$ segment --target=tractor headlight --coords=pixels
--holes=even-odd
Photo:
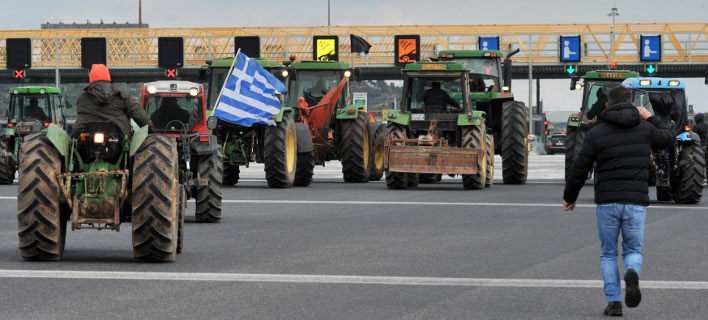
[[[673,80],[674,81],[669,81],[669,86],[677,86],[679,85],[679,81]]]
[[[19,92],[19,90],[18,89],[14,89],[13,92],[13,94],[18,94]]]
[[[94,136],[94,143],[97,144],[103,144],[104,142],[105,137],[103,133],[95,133]]]
[[[578,90],[582,89],[582,84],[580,83],[576,83],[575,85],[575,89]]]
[[[39,91],[40,94],[43,94],[47,91],[43,88],[41,88]]]
[[[348,70],[344,72],[344,76],[348,78],[351,76],[351,72]]]
[[[191,88],[189,92],[190,96],[197,96],[197,95],[199,91],[197,88]]]
[[[282,77],[284,78],[288,77],[289,73],[287,70],[283,70],[282,73]]]
[[[651,81],[649,80],[640,80],[640,85],[643,86],[647,86],[651,84]]]
[[[148,85],[147,92],[150,94],[154,94],[158,91],[157,90],[156,86],[152,85],[150,85],[149,87]]]
[[[507,86],[502,86],[502,90],[503,92],[507,92],[511,89]]]

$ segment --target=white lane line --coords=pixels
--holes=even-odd
[[[221,203],[246,203],[269,204],[326,204],[349,205],[409,205],[418,206],[422,205],[435,206],[495,206],[518,207],[531,207],[562,208],[562,204],[524,203],[496,203],[474,202],[433,202],[417,201],[407,202],[385,201],[345,201],[309,200],[233,200],[223,199]],[[658,205],[651,205],[647,209],[668,210],[694,210],[703,211],[708,210],[706,207],[694,206],[680,206]],[[577,204],[576,207],[589,208],[595,208],[596,204]],[[17,200],[17,197],[11,197],[1,196],[0,200]],[[194,199],[190,199],[189,202],[194,202]]]
[[[230,282],[267,282],[290,283],[355,284],[438,286],[500,287],[589,288],[602,288],[604,283],[600,280],[567,280],[545,279],[510,279],[411,277],[361,276],[324,275],[255,274],[237,273],[191,273],[169,272],[123,272],[101,271],[70,271],[48,270],[0,270],[0,278],[30,278],[53,279],[76,279],[143,280],[166,281],[207,281]],[[641,289],[708,290],[708,282],[696,281],[641,281]]]

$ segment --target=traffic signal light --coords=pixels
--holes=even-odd
[[[577,69],[575,65],[568,65],[565,70],[568,74],[568,75],[572,76],[577,73]]]
[[[658,70],[658,66],[655,64],[647,64],[649,65],[645,65],[645,70],[649,76],[654,75],[655,75]]]
[[[544,120],[544,131],[546,136],[547,136],[549,132],[548,129],[548,121],[546,120]]]

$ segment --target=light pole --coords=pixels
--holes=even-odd
[[[615,17],[619,15],[617,7],[613,7],[608,15],[608,16],[612,17],[612,22],[610,35],[611,35],[610,57],[610,63],[614,62],[613,61],[614,41],[614,31]]]

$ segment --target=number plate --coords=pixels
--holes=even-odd
[[[561,142],[559,142],[557,143],[555,144],[559,146],[565,145]]]
[[[425,120],[425,114],[412,114],[411,116],[411,120]]]

